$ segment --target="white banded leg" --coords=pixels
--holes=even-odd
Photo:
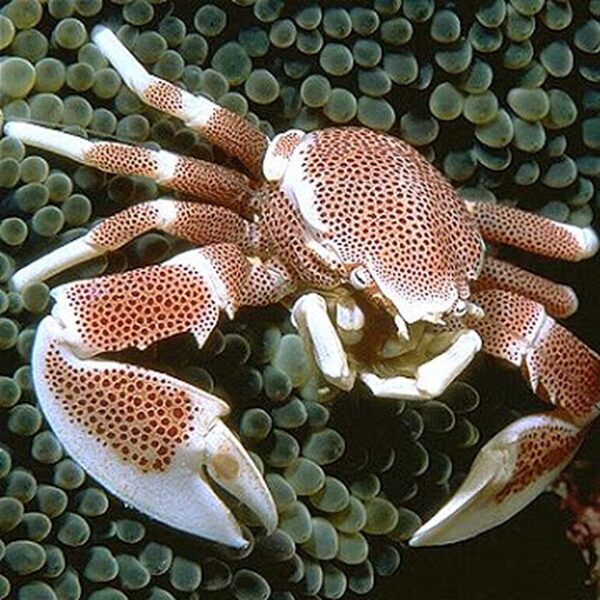
[[[219,205],[226,206],[242,214],[250,212],[252,189],[250,178],[231,169],[205,161],[177,155],[167,151],[150,149],[114,142],[92,141],[73,135],[25,122],[14,121],[4,124],[4,133],[25,143],[57,154],[106,172],[124,175],[135,175],[147,177],[166,187]]]
[[[28,283],[45,280],[71,267],[120,248],[141,234],[156,229],[182,238],[199,245],[223,242],[236,243],[244,250],[251,242],[251,225],[235,213],[223,207],[164,199],[158,199],[138,204],[109,217],[93,228],[85,235],[45,255],[16,272],[11,279],[11,286],[18,291],[24,288]]]
[[[195,96],[167,81],[151,75],[129,51],[112,31],[103,26],[97,25],[92,31],[91,38],[102,53],[119,73],[126,85],[144,101],[152,107],[181,119],[190,127],[199,131],[226,152],[237,158],[257,177],[261,176],[262,162],[267,148],[268,140],[266,136],[247,121],[234,113],[221,107],[205,98]]]

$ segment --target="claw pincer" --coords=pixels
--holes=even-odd
[[[204,468],[212,478],[255,511],[266,528],[272,531],[278,522],[275,506],[257,467],[238,441],[221,420],[230,410],[220,399],[168,375],[134,366],[103,360],[82,360],[73,353],[65,339],[65,329],[54,317],[48,316],[40,324],[33,351],[32,366],[39,402],[49,423],[69,452],[95,479],[127,503],[168,525],[199,536],[236,547],[244,547],[247,543],[232,512],[213,490]]]

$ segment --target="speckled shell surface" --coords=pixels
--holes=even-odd
[[[456,192],[443,176],[414,149],[399,139],[361,128],[329,128],[306,136],[296,149],[281,183],[281,188],[303,219],[303,234],[332,250],[344,272],[358,265],[366,267],[378,288],[411,323],[427,313],[443,312],[451,308],[456,300],[469,296],[468,282],[476,277],[481,265],[483,249],[480,234]]]

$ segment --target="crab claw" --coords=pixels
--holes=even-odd
[[[277,522],[276,507],[258,468],[239,442],[220,419],[229,412],[228,406],[218,398],[186,383],[162,373],[112,361],[80,359],[70,350],[62,324],[51,315],[40,323],[33,350],[32,374],[40,405],[49,423],[70,454],[90,475],[127,504],[174,528],[237,548],[243,548],[248,544],[234,515],[213,489],[209,476],[254,511],[268,530],[272,532]]]
[[[579,428],[558,411],[552,413],[532,415],[521,418],[502,430],[481,449],[466,479],[448,503],[444,506],[414,534],[409,543],[413,546],[426,546],[439,545],[461,541],[488,530],[506,521],[532,501],[553,481],[572,458],[582,442],[585,429]]]

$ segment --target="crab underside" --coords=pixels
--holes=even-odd
[[[17,289],[120,247],[142,233],[156,228],[199,246],[158,265],[109,276],[69,283],[52,290],[56,305],[39,326],[33,353],[33,380],[45,416],[72,456],[116,496],[170,526],[238,548],[247,544],[238,522],[210,484],[211,478],[251,508],[269,532],[277,526],[276,506],[258,469],[235,435],[221,422],[229,407],[220,399],[166,374],[95,357],[130,347],[142,349],[163,338],[189,331],[201,348],[223,312],[232,319],[238,308],[285,301],[322,377],[335,388],[350,389],[358,376],[377,396],[421,401],[439,396],[481,350],[521,368],[533,390],[555,407],[553,411],[523,417],[496,435],[479,453],[468,477],[450,501],[412,536],[412,545],[442,544],[467,538],[504,522],[542,492],[572,458],[600,407],[600,358],[554,320],[570,315],[578,306],[573,290],[485,255],[483,239],[558,259],[579,260],[595,254],[599,243],[592,230],[564,225],[508,207],[460,200],[448,183],[413,149],[396,139],[364,129],[330,129],[307,134],[293,129],[270,142],[247,122],[232,113],[148,74],[108,29],[97,26],[91,37],[128,85],[145,103],[179,118],[238,160],[247,173],[169,153],[105,142],[93,142],[26,123],[6,123],[5,134],[109,172],[143,175],[190,198],[182,201],[166,198],[139,204],[106,219],[83,236],[17,271],[11,283]]]

